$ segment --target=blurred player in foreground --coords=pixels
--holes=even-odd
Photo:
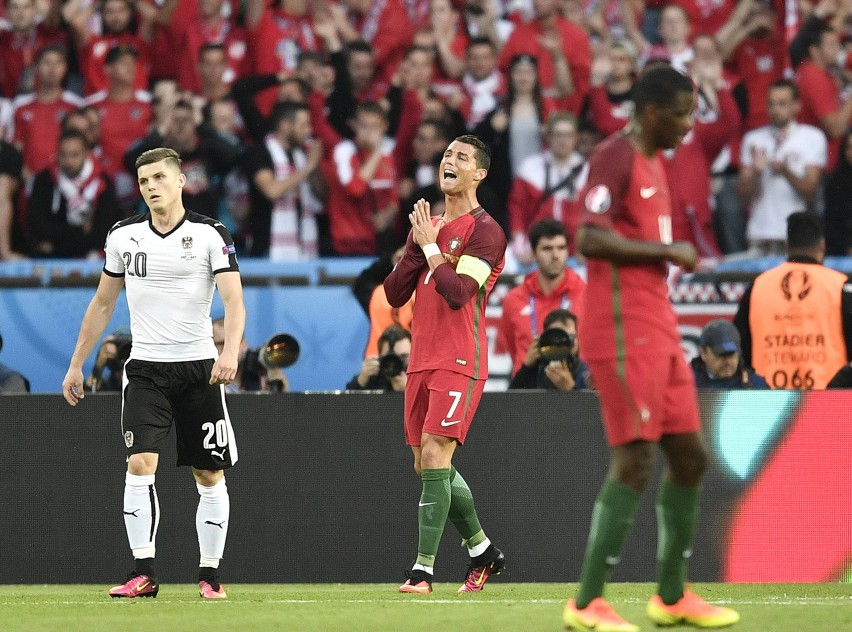
[[[704,628],[729,626],[740,619],[737,611],[710,605],[683,586],[698,516],[699,487],[709,457],[701,436],[694,378],[680,348],[676,319],[668,299],[667,268],[669,261],[690,271],[696,267],[697,253],[690,243],[672,241],[671,202],[660,151],[677,147],[692,127],[695,96],[691,80],[670,67],[660,65],[648,69],[632,88],[636,114],[626,129],[603,142],[591,157],[589,179],[580,198],[583,202],[577,240],[579,250],[588,260],[588,282],[583,317],[579,326],[580,344],[600,396],[603,421],[611,453],[610,471],[595,504],[578,593],[564,607],[563,622],[570,629],[606,632],[639,632],[640,628],[622,619],[601,595],[611,570],[619,562],[641,495],[654,471],[657,443],[668,461],[657,499],[658,530],[658,591],[647,604],[647,616],[658,625],[686,624]]]
[[[121,428],[128,455],[123,514],[135,565],[125,583],[109,590],[111,597],[156,597],[159,587],[154,567],[156,533],[160,518],[155,479],[161,447],[174,423],[177,442],[177,465],[191,465],[200,498],[195,521],[200,548],[199,589],[202,598],[227,598],[217,573],[227,534],[230,504],[223,470],[236,463],[238,455],[222,386],[235,378],[245,319],[240,276],[232,238],[220,222],[184,209],[181,192],[186,182],[179,155],[173,149],[157,148],[143,153],[136,161],[138,186],[150,212],[117,222],[107,235],[105,264],[96,294],[87,308],[70,365],[62,386],[65,399],[74,407],[84,395],[82,367],[109,322],[122,287],[126,286],[133,345],[124,371]],[[210,307],[217,286],[225,309],[225,342],[220,356],[213,342]]]
[[[419,541],[417,558],[399,591],[406,593],[431,593],[434,563],[447,518],[459,530],[470,556],[470,565],[460,592],[480,592],[489,576],[500,572],[505,564],[504,554],[487,539],[478,519],[470,489],[451,463],[456,446],[463,444],[483,392],[487,374],[488,356],[484,317],[487,297],[503,267],[506,239],[501,226],[478,204],[476,190],[487,174],[491,159],[483,142],[475,136],[466,135],[456,138],[445,151],[439,169],[439,184],[446,201],[446,212],[432,220],[429,203],[420,198],[409,216],[412,226],[403,257],[384,282],[388,302],[395,307],[403,306],[417,287],[412,334],[412,345],[405,396],[405,436],[414,453],[414,469],[423,481],[419,506]]]

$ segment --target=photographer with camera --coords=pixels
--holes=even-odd
[[[346,390],[368,390],[404,392],[407,382],[407,376],[406,371],[411,350],[411,333],[399,325],[395,324],[386,328],[378,340],[379,355],[368,357],[363,361],[361,371],[347,383]]]
[[[103,340],[97,354],[95,364],[90,375],[85,381],[84,386],[86,390],[93,392],[100,392],[105,391],[120,392],[122,389],[124,366],[130,355],[132,344],[130,329],[121,328],[115,330]]]
[[[273,336],[262,348],[250,348],[244,336],[240,344],[237,373],[233,381],[225,386],[225,393],[254,392],[289,392],[289,383],[282,369],[293,365],[298,359],[300,349],[297,340],[289,334],[280,333]],[[224,345],[225,334],[223,317],[212,320],[214,343],[221,354]]]
[[[578,355],[577,326],[577,316],[565,309],[558,308],[548,313],[544,320],[544,329],[541,335],[532,340],[522,365],[510,382],[509,389],[537,389],[566,391],[589,388],[588,368]]]

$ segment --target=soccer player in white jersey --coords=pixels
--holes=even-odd
[[[73,407],[84,397],[82,366],[106,328],[121,290],[125,285],[131,320],[132,350],[123,375],[122,432],[128,455],[123,514],[135,566],[125,583],[109,590],[111,597],[156,597],[159,588],[154,567],[156,533],[160,517],[155,482],[159,452],[173,423],[176,430],[178,465],[191,465],[200,498],[195,520],[200,548],[199,589],[202,598],[224,599],[227,595],[219,582],[218,567],[224,551],[229,517],[229,500],[223,470],[236,463],[238,455],[222,387],[235,378],[245,319],[241,282],[232,238],[220,222],[184,209],[181,192],[186,180],[177,151],[159,147],[143,153],[136,162],[138,186],[150,212],[117,222],[106,237],[106,259],[98,288],[84,316],[78,340],[63,385],[63,396]],[[218,288],[225,310],[225,344],[220,355],[214,346],[210,313],[214,287]]]

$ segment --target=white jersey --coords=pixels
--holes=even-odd
[[[112,277],[124,277],[131,322],[132,344],[131,359],[163,362],[190,361],[216,358],[218,354],[213,342],[210,309],[215,286],[214,275],[220,272],[239,270],[232,239],[226,228],[218,221],[188,210],[183,220],[167,234],[160,234],[152,225],[150,212],[123,220],[114,225],[107,236],[104,272]]]

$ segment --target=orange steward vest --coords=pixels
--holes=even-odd
[[[749,308],[749,322],[752,341],[752,364],[757,373],[763,375],[772,389],[824,389],[830,380],[848,361],[842,324],[841,297],[848,276],[819,264],[786,262],[761,274],[754,281]]]

